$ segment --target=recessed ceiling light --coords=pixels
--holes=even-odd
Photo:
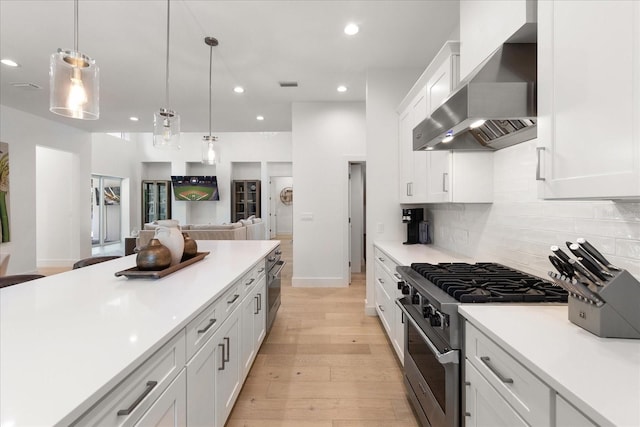
[[[338,85],[337,90],[338,92],[342,93],[347,91],[347,87],[343,85],[339,86]]]
[[[344,33],[348,35],[354,35],[358,33],[359,31],[359,27],[357,24],[353,23],[350,23],[346,25],[344,29]]]
[[[131,120],[129,121],[133,121],[135,122],[139,121],[139,118],[134,116],[133,116],[129,118]]]
[[[236,93],[242,93],[244,92],[244,88],[240,86],[235,86],[237,87],[234,87],[233,91]]]
[[[19,65],[18,63],[10,59],[6,58],[5,58],[1,60],[0,61],[1,64],[11,67],[18,67]]]
[[[256,120],[261,121],[265,120],[264,119],[264,116],[260,115],[259,114],[256,118]]]

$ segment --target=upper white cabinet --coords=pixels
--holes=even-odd
[[[429,151],[427,159],[427,169],[428,173],[427,188],[427,202],[432,203],[446,202],[465,203],[489,203],[493,201],[493,152],[443,151]]]
[[[538,188],[540,197],[548,199],[573,198],[640,198],[640,1],[596,1],[582,2],[560,1],[543,1],[538,4]]]
[[[398,108],[399,118],[399,191],[401,203],[424,203],[428,201],[427,182],[427,153],[420,151],[413,151],[413,129],[447,98],[458,83],[458,42],[448,41],[443,47],[415,84]]]
[[[473,0],[473,1],[460,1],[460,79],[463,80],[498,47],[508,41],[518,41],[519,31],[526,30],[528,24],[536,23],[536,6],[538,2],[534,0]],[[527,35],[526,31],[520,34]]]

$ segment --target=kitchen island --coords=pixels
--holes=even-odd
[[[468,321],[466,357],[473,362],[474,355],[482,353],[493,369],[514,382],[508,384],[497,380],[496,376],[485,369],[486,379],[495,382],[494,388],[499,391],[504,390],[503,396],[518,413],[520,402],[525,401],[528,412],[538,404],[545,405],[549,411],[543,418],[549,420],[551,425],[591,425],[636,427],[640,425],[640,340],[628,339],[600,338],[568,321],[568,307],[564,305],[502,305],[464,304],[459,307],[459,312]],[[518,383],[523,384],[525,376],[518,376],[518,364],[534,375],[524,389],[518,389]],[[529,403],[524,400],[533,395],[534,383],[540,383],[546,391],[537,402],[533,397]],[[468,399],[465,410],[471,418],[480,415],[480,408],[470,408]],[[489,366],[478,362],[479,369]],[[520,412],[518,416],[536,415]],[[566,413],[571,413],[574,418],[566,418]],[[469,339],[472,334],[481,338]],[[504,352],[492,349],[495,345]],[[474,381],[466,379],[475,388]],[[474,425],[467,420],[467,425]]]
[[[198,251],[211,253],[203,260],[161,279],[130,279],[114,276],[115,272],[135,267],[135,255],[130,256],[2,289],[0,295],[0,421],[1,427],[69,425],[97,404],[113,389],[127,382],[127,377],[168,343],[177,342],[178,353],[185,355],[185,335],[189,354],[189,325],[199,320],[198,315],[235,287],[242,293],[245,286],[237,283],[239,279],[251,272],[264,274],[263,258],[278,245],[279,241],[198,241]]]

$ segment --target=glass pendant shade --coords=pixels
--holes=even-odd
[[[154,122],[153,145],[157,148],[180,149],[180,116],[173,111],[163,108],[154,114]]]
[[[212,136],[204,136],[202,142],[202,163],[209,165],[215,165],[217,161],[217,157],[214,144],[218,137]]]
[[[94,120],[99,119],[99,69],[93,59],[77,51],[59,49],[56,53],[52,54],[50,60],[50,112],[75,119]]]

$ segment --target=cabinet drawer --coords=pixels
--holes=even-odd
[[[243,287],[247,287],[244,284],[237,280],[234,285],[223,294],[223,296],[216,301],[216,312],[221,318],[222,323],[230,314],[240,303],[242,298],[243,293]]]
[[[388,296],[392,299],[394,299],[397,293],[397,285],[398,281],[391,276],[387,271],[380,263],[376,263],[375,268],[375,278],[376,284],[382,286],[385,290]]]
[[[133,425],[153,404],[184,367],[186,361],[185,354],[185,332],[182,330],[159,350],[143,363],[121,383],[112,390],[95,406],[72,425],[110,426],[126,426]]]
[[[380,263],[386,270],[396,281],[400,281],[401,279],[399,275],[396,270],[397,265],[388,255],[376,248],[375,251],[375,256],[376,262]]]
[[[376,310],[382,322],[388,336],[391,336],[393,332],[393,322],[394,318],[393,314],[394,304],[390,297],[387,294],[383,287],[379,283],[375,285]]]
[[[265,273],[265,265],[264,261],[260,261],[260,262],[253,266],[239,281],[241,286],[241,290],[243,294],[247,294],[258,282],[260,277],[262,277]]]
[[[220,300],[217,300],[206,308],[194,319],[186,326],[186,359],[190,360],[193,355],[200,349],[213,334],[223,322],[222,313],[218,308]]]
[[[466,356],[469,360],[496,390],[529,424],[539,426],[547,426],[551,425],[550,413],[551,409],[552,390],[517,361],[467,321],[465,344]]]
[[[556,427],[596,427],[596,424],[589,419],[558,394],[556,394]]]

